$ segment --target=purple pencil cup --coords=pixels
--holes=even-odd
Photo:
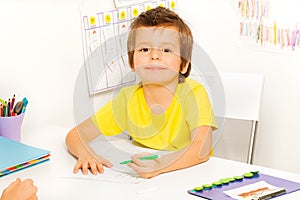
[[[20,142],[21,138],[21,128],[24,116],[25,113],[21,113],[20,115],[7,117],[0,117],[0,136],[2,136],[15,141]]]

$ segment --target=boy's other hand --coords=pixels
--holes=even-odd
[[[108,168],[112,167],[112,165],[109,160],[106,159],[100,156],[99,156],[96,158],[92,157],[78,158],[77,162],[74,168],[73,172],[76,173],[81,169],[83,174],[88,174],[89,170],[93,175],[97,175],[99,172],[100,174],[104,173],[104,171],[103,166],[110,167]]]

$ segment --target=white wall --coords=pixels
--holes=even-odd
[[[50,123],[55,123],[59,125],[70,126],[73,122],[72,112],[73,100],[73,90],[74,84],[78,71],[83,63],[80,20],[79,13],[79,5],[77,1],[48,1],[30,0],[26,1],[18,0],[11,1],[7,0],[0,3],[0,22],[1,26],[0,37],[0,53],[1,57],[0,62],[1,73],[0,84],[1,98],[8,98],[15,94],[20,101],[25,95],[29,102],[24,121],[24,128],[28,127],[44,126]]]
[[[14,1],[2,0],[0,4],[0,56],[0,94],[1,98],[8,98],[15,93],[18,98],[27,97],[29,101],[28,109],[24,121],[23,134],[30,134],[30,129],[50,125],[57,125],[71,128],[74,124],[73,113],[73,93],[78,75],[82,68],[83,61],[79,5],[78,0],[64,0],[60,1],[40,0]],[[300,173],[300,160],[296,158],[300,153],[299,143],[300,139],[300,129],[297,122],[300,118],[300,95],[298,87],[300,83],[299,75],[300,53],[296,52],[276,51],[272,52],[259,48],[255,45],[245,44],[239,40],[239,25],[236,1],[232,0],[179,0],[179,9],[182,17],[190,23],[195,39],[206,51],[220,71],[255,73],[264,74],[265,82],[261,113],[261,119],[258,126],[258,135],[253,163],[261,165]],[[86,79],[80,75],[83,89],[86,85]],[[88,98],[86,91],[84,91],[82,98]],[[97,100],[102,100],[102,96],[96,96]],[[103,101],[107,99],[108,93]]]
[[[300,161],[298,158],[300,154],[299,142],[300,140],[300,128],[298,124],[300,117],[300,94],[299,90],[300,80],[299,76],[300,72],[300,49],[294,52],[290,50],[279,50],[276,48],[265,48],[260,47],[256,44],[252,44],[239,40],[239,15],[237,11],[237,1],[231,0],[214,0],[210,1],[200,0],[192,0],[188,1],[191,5],[182,0],[180,3],[181,16],[191,23],[196,38],[210,56],[219,70],[222,71],[263,74],[265,78],[264,90],[261,108],[261,112],[260,121],[258,125],[258,135],[254,155],[254,164],[300,173]]]

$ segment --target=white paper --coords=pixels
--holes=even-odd
[[[271,185],[264,181],[260,181],[253,184],[251,184],[237,188],[230,190],[224,191],[225,194],[237,200],[250,200],[254,198],[255,196],[255,195],[263,193],[264,191],[271,190],[279,188],[278,187]]]
[[[138,146],[128,139],[124,138],[116,137],[108,137],[100,136],[94,140],[90,142],[91,147],[93,148],[96,153],[102,156],[110,161],[114,166],[111,168],[104,167],[104,173],[102,174],[93,175],[89,172],[86,176],[81,171],[76,174],[73,173],[73,168],[76,164],[76,160],[74,160],[73,166],[70,166],[63,170],[63,169],[60,170],[62,173],[61,177],[67,178],[82,179],[98,181],[103,181],[121,183],[131,184],[135,184],[140,183],[143,179],[139,178],[135,172],[125,164],[121,164],[119,163],[126,160],[130,160],[130,156],[134,154],[147,152],[159,155],[170,153],[167,151],[159,151],[151,149]]]
[[[110,161],[113,165],[113,169],[117,171],[128,173],[137,176],[133,170],[126,165],[125,164],[121,164],[119,163],[126,160],[130,160],[130,157],[135,154],[142,153],[150,153],[160,155],[162,155],[170,153],[169,151],[160,151],[140,146],[139,146],[132,141],[126,138],[112,137],[107,137],[101,136],[90,142],[91,146],[97,154],[102,156]]]
[[[104,172],[105,173],[101,174],[94,175],[89,172],[87,175],[82,174],[82,172],[80,171],[76,174],[73,173],[71,168],[67,173],[66,173],[62,176],[65,178],[81,179],[97,181],[110,182],[122,183],[127,184],[135,184],[140,183],[142,179],[128,174],[116,171],[116,170],[105,167],[104,168]]]

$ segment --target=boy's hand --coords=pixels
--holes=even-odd
[[[76,173],[81,169],[83,174],[88,174],[89,169],[93,175],[97,175],[97,173],[101,173],[100,174],[104,173],[104,171],[103,166],[110,167],[108,168],[112,167],[112,165],[109,161],[104,158],[100,156],[96,157],[98,158],[92,157],[78,158],[77,163],[74,168],[73,172]]]
[[[140,177],[145,178],[151,178],[160,174],[159,169],[161,168],[161,164],[159,161],[159,159],[147,160],[141,160],[140,158],[147,156],[151,156],[151,154],[147,153],[142,153],[134,155],[130,158],[132,159],[132,163],[130,163],[126,164],[136,172],[138,173]]]

